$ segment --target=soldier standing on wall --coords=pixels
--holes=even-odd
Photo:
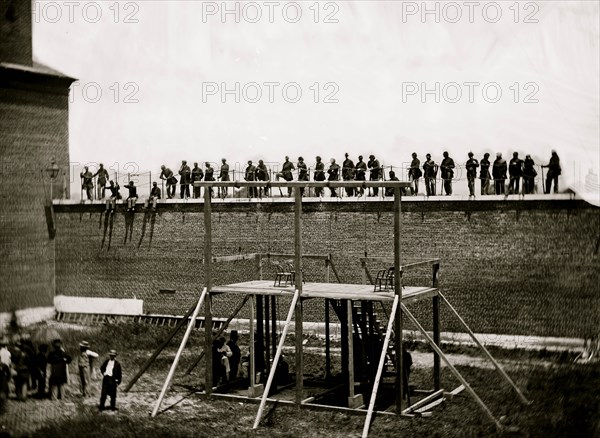
[[[513,152],[513,157],[509,163],[509,185],[508,194],[519,194],[520,179],[522,175],[523,169],[523,160],[519,159],[517,152]]]
[[[493,164],[492,177],[493,175],[495,186],[495,191],[496,195],[505,193],[505,182],[507,170],[507,165],[506,160],[503,159],[501,153],[496,153],[496,159]]]
[[[477,167],[479,167],[478,160],[474,159],[474,155],[472,152],[467,153],[469,158],[467,162],[466,161],[467,176],[469,192],[469,197],[475,197],[475,179],[477,175]]]
[[[423,167],[426,189],[427,196],[435,196],[436,192],[435,185],[435,181],[437,173],[437,166],[435,162],[431,159],[431,155],[428,153],[426,156],[426,160]]]
[[[98,171],[94,175],[94,177],[97,177],[97,199],[105,199],[105,191],[106,187],[105,187],[109,177],[108,171],[104,168],[102,163],[100,163]]]
[[[245,171],[245,177],[244,179],[249,182],[255,181],[256,175],[256,168],[253,164],[251,160],[249,160],[248,165]],[[255,187],[248,187],[248,197],[251,198],[256,198],[257,196],[257,188]]]
[[[535,177],[537,176],[537,172],[535,169],[535,162],[528,153],[524,161],[523,170],[523,188],[524,194],[530,194],[534,192],[534,187]]]
[[[365,181],[366,179],[366,175],[367,165],[363,160],[363,156],[359,154],[358,161],[355,167],[355,180],[358,181]],[[358,190],[359,194],[358,192],[359,197],[364,195],[364,188],[362,187]]]
[[[189,185],[191,181],[191,171],[188,165],[187,166],[187,161],[183,160],[179,171],[180,179],[180,183],[181,187],[180,194],[181,199],[186,199],[190,197]]]
[[[369,161],[367,165],[370,170],[370,181],[380,181],[382,174],[382,170],[379,162],[374,155],[369,155]],[[373,194],[369,196],[378,196],[379,188],[377,187],[373,187],[372,193]]]
[[[219,176],[218,178],[222,181],[230,181],[229,170],[229,166],[226,162],[226,158],[222,158],[222,164],[220,170]],[[226,187],[221,187],[220,190],[220,195],[223,199],[227,197],[228,193],[228,188]]]
[[[285,160],[282,166],[282,170],[280,174],[277,175],[278,178],[281,177],[286,181],[288,181],[288,182],[293,180],[293,176],[292,171],[296,169],[295,168],[292,162],[289,161],[289,157],[285,155]],[[288,186],[288,197],[291,197],[292,193],[292,188]]]
[[[349,158],[349,154],[345,152],[345,159],[342,166],[342,177],[344,181],[352,181],[354,178],[354,174],[355,170],[353,161]],[[355,189],[352,187],[346,187],[346,192],[347,196],[351,197],[355,195]]]
[[[445,151],[443,154],[444,159],[442,161],[440,165],[441,171],[441,177],[443,181],[443,186],[446,196],[452,195],[452,179],[454,175],[454,171],[453,170],[455,166],[453,159],[449,157],[449,153]]]
[[[489,170],[491,164],[489,160],[489,153],[485,153],[483,158],[480,163],[481,167],[480,171],[481,187],[481,195],[488,195],[490,190],[490,184],[491,176]]]
[[[200,198],[201,194],[201,188],[198,186],[194,185],[194,182],[198,182],[202,181],[204,174],[203,170],[199,167],[197,162],[195,162],[193,168],[191,172],[191,179],[193,187],[193,198],[197,199]]]
[[[336,162],[334,158],[330,158],[330,166],[327,172],[328,172],[329,176],[328,177],[328,181],[338,181],[339,179],[339,175],[340,167]],[[337,194],[335,190],[335,187],[330,187],[331,195],[331,197],[337,197]]]
[[[205,176],[204,180],[207,181],[215,181],[214,174],[214,169],[209,162],[205,163],[206,168],[205,172]],[[213,187],[209,188],[210,197],[212,198],[214,194]]]
[[[260,161],[256,167],[256,181],[269,181],[269,174],[268,169],[262,160],[258,160]],[[258,188],[258,197],[262,199],[263,193],[263,187]],[[267,185],[264,188],[264,192],[265,198],[269,196]]]
[[[413,152],[412,155],[412,160],[409,169],[409,178],[413,183],[414,196],[418,194],[419,183],[419,179],[422,175],[420,167],[420,161],[417,157],[417,154]]]
[[[164,165],[161,165],[161,170],[160,179],[166,181],[166,187],[167,187],[166,191],[168,199],[172,199],[175,195],[176,185],[178,181],[171,170]]]
[[[298,170],[298,181],[309,181],[309,176],[307,166],[304,161],[303,157],[299,156],[301,157],[298,157],[298,161],[296,166]],[[305,190],[304,186],[300,189],[300,195],[304,197]]]
[[[89,170],[87,166],[85,166],[83,172],[79,173],[82,180],[82,189],[86,191],[87,196],[88,200],[92,201],[93,199],[93,175]]]
[[[540,167],[544,168],[544,167],[549,169],[546,176],[545,193],[549,194],[553,181],[554,183],[554,193],[558,193],[558,177],[561,173],[560,160],[555,150],[552,150],[552,154],[548,165],[543,165]]]
[[[321,182],[325,180],[324,163],[321,160],[321,156],[316,156],[316,162],[315,169],[313,177],[314,181],[316,181]],[[323,195],[323,188],[321,187],[316,187],[315,190],[315,196],[320,197]]]

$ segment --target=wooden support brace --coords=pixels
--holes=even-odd
[[[446,363],[448,367],[455,376],[465,387],[465,388],[484,412],[496,426],[501,431],[504,428],[494,416],[489,409],[470,386],[468,383],[448,359],[446,355],[442,351],[435,343],[418,321],[406,307],[403,303],[401,305],[402,312],[405,313],[408,317],[423,335],[427,341],[434,350]]]
[[[441,390],[436,391],[428,396],[417,402],[416,402],[412,405],[403,411],[402,413],[409,413],[416,410],[425,405],[431,401],[443,396],[443,390],[439,389]]]
[[[415,412],[420,413],[424,413],[430,410],[434,407],[439,405],[440,404],[446,400],[442,397],[420,408],[415,410]]]
[[[514,382],[508,375],[483,344],[480,343],[480,342],[470,328],[458,313],[441,292],[437,294],[450,309],[465,329],[476,344],[483,352],[492,363],[497,370],[502,376],[512,387],[518,395],[522,402],[527,405],[530,405],[531,403],[523,394]]]
[[[274,377],[277,368],[278,362],[281,356],[289,327],[293,315],[299,298],[299,292],[297,289],[294,295],[280,339],[278,346],[269,375],[261,401],[259,408],[253,427],[253,429],[257,429],[261,418]]]

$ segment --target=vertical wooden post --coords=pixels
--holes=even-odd
[[[352,300],[346,300],[346,306],[347,328],[348,336],[346,340],[348,347],[347,349],[348,353],[348,375],[349,395],[348,402],[350,407],[352,407],[352,401],[355,395],[354,388],[354,351],[353,347],[354,342],[353,329]]]
[[[261,254],[257,254],[258,264],[258,269],[259,279],[262,280],[263,278],[263,265],[262,256]]]
[[[365,261],[361,261],[362,275],[362,284],[368,284],[367,281],[366,267],[366,263]]]
[[[341,366],[343,379],[347,382],[349,378],[348,375],[348,362],[349,364],[348,343],[347,339],[348,337],[348,326],[347,322],[346,313],[347,300],[339,300],[339,312],[341,332]]]
[[[440,299],[437,293],[432,299],[433,313],[433,341],[439,348],[440,344],[440,326],[439,307]],[[434,388],[436,391],[440,389],[440,356],[434,349],[434,366],[433,370]],[[438,288],[438,277],[439,264],[434,264],[432,267],[432,288]]]
[[[396,187],[394,191],[394,271],[396,275],[394,275],[394,285],[395,293],[399,298],[399,303],[402,304],[402,288],[400,271],[401,267],[401,247],[400,243],[401,231],[401,191],[400,187]],[[397,381],[396,407],[397,413],[401,414],[402,409],[403,389],[403,330],[401,305],[396,307],[396,315],[389,315],[395,322],[394,326],[396,357],[396,383]]]
[[[326,269],[325,278],[325,282],[328,283],[330,282],[330,261],[331,255],[329,255],[327,259],[325,261]]]
[[[204,327],[205,337],[205,353],[206,357],[205,378],[205,390],[207,395],[210,396],[212,392],[213,378],[213,370],[212,363],[213,359],[212,348],[212,316],[211,297],[210,293],[212,285],[212,273],[211,269],[212,257],[212,231],[211,202],[210,191],[208,187],[205,191],[204,204],[204,224],[205,228],[204,257],[204,274],[205,286],[207,290],[207,295],[205,301],[205,323]]]
[[[272,306],[271,315],[271,331],[272,343],[271,341],[272,347],[272,356],[275,357],[277,344],[277,323],[276,300],[276,296],[271,296],[271,308]]]
[[[253,394],[255,383],[256,370],[255,367],[255,354],[256,356],[255,347],[254,325],[255,311],[255,304],[256,296],[252,295],[250,303],[249,329],[250,333],[250,362],[249,371],[250,377],[250,393]]]
[[[326,365],[326,379],[329,379],[331,375],[331,356],[330,358],[331,353],[330,332],[330,318],[329,299],[325,298],[325,331]]]
[[[303,250],[302,243],[302,196],[298,187],[295,190],[295,213],[294,217],[295,241],[295,285],[298,292],[298,299],[296,303],[295,316],[295,335],[296,343],[295,347],[296,361],[296,404],[299,409],[303,398],[303,353],[302,349],[303,333],[303,320],[302,297],[303,280],[302,275],[302,254]]]
[[[255,371],[262,373],[268,368],[268,363],[264,362],[265,360],[264,341],[264,330],[263,295],[256,295],[256,355],[260,358],[258,363],[264,363],[265,365],[264,369],[258,369]],[[262,375],[261,373],[261,381],[262,379]]]
[[[265,339],[265,357],[267,368],[269,368],[270,360],[271,357],[270,352],[270,303],[269,296],[264,296],[264,317]]]

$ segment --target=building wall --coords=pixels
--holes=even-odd
[[[584,337],[596,332],[600,322],[600,299],[597,286],[600,282],[598,246],[600,223],[599,210],[580,201],[470,202],[410,202],[403,202],[402,255],[404,260],[435,257],[441,258],[440,288],[476,332],[527,335]],[[203,286],[202,254],[204,234],[202,204],[160,206],[162,212],[154,216],[140,211],[132,217],[120,211],[112,216],[101,215],[101,206],[57,206],[57,293],[66,295],[138,298],[145,300],[145,313],[183,313],[193,303]],[[303,226],[304,252],[315,254],[331,253],[342,282],[360,283],[363,278],[358,258],[365,256],[385,256],[393,253],[393,219],[391,202],[309,203],[304,204]],[[213,205],[214,255],[231,255],[258,252],[293,252],[293,203],[255,204],[230,204]],[[222,284],[259,278],[255,261],[215,263],[214,284]],[[325,281],[325,267],[316,261],[306,261],[304,270],[307,281]],[[430,285],[431,272],[427,269],[406,274],[405,284]],[[218,314],[225,317],[238,301],[217,296],[214,303]],[[308,301],[306,319],[322,319],[322,304]],[[445,309],[443,314],[443,330],[462,331]],[[431,311],[427,303],[413,305],[415,312],[426,320]],[[176,289],[176,294],[160,294],[159,289]],[[286,304],[281,302],[279,318],[284,318]],[[265,265],[265,278],[272,277],[270,267]],[[373,276],[380,266],[372,265],[368,267]]]
[[[0,0],[0,62],[12,63],[32,66],[32,0]]]
[[[65,171],[68,167],[69,158],[68,145],[68,85],[63,84],[57,92],[39,89],[40,80],[35,84],[16,81],[24,73],[16,69],[11,71],[3,69],[0,78],[0,174],[0,289],[0,313],[20,309],[53,306],[54,282],[55,245],[49,234],[47,219],[47,209],[50,205],[50,178],[45,169],[49,168],[53,156]],[[62,174],[54,186],[54,197],[62,197]],[[27,89],[30,85],[36,89]]]

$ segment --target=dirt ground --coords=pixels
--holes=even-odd
[[[190,376],[183,373],[199,354],[202,333],[195,334],[181,360],[172,386],[161,406],[157,418],[149,418],[175,353],[177,338],[127,394],[122,389],[153,351],[152,347],[164,333],[148,333],[148,328],[123,327],[95,329],[94,335],[99,352],[109,345],[114,345],[114,336],[130,335],[121,339],[118,358],[123,365],[124,382],[118,395],[118,412],[99,411],[100,380],[92,381],[91,397],[83,398],[80,393],[78,381],[71,364],[71,382],[62,401],[28,399],[25,403],[10,398],[5,414],[0,415],[0,428],[4,436],[67,437],[164,437],[227,437],[231,436],[310,437],[344,437],[361,436],[365,415],[325,411],[299,410],[284,405],[268,406],[258,430],[251,431],[258,408],[257,404],[218,400],[205,400],[197,394],[203,382],[201,365]],[[429,418],[403,418],[379,415],[373,420],[370,436],[448,437],[491,436],[545,436],[600,436],[600,367],[598,363],[574,364],[570,356],[514,352],[505,352],[499,355],[503,366],[516,383],[533,402],[531,406],[523,406],[487,361],[470,349],[462,349],[450,354],[450,359],[505,427],[499,432],[465,391],[435,408]],[[432,356],[423,347],[412,351],[414,369],[410,384],[422,388],[430,388]],[[305,357],[308,371],[317,377],[323,372],[324,354],[317,340],[309,339]],[[442,372],[442,387],[449,392],[460,384],[445,366]],[[67,345],[73,344],[85,334],[85,330],[66,327],[63,332]],[[334,356],[334,372],[339,364],[339,356]],[[293,365],[293,351],[285,356]]]

